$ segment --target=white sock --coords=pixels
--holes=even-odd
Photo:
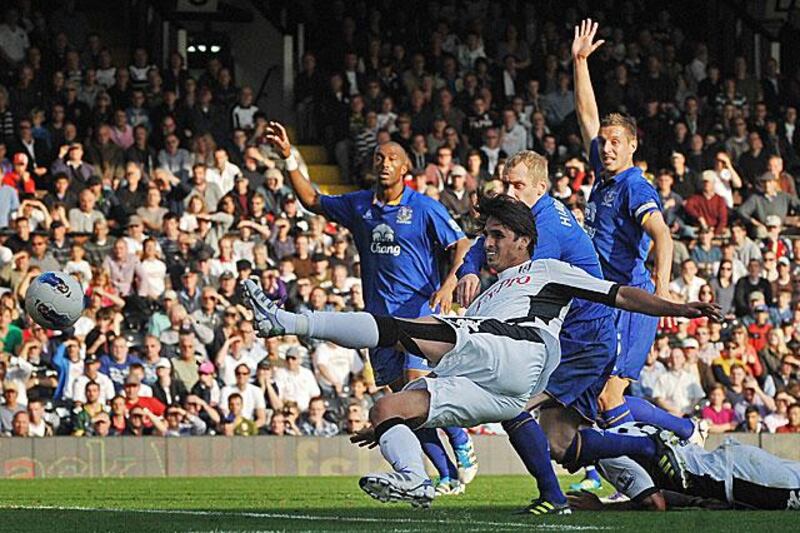
[[[297,332],[298,335],[306,334],[311,337],[330,341],[343,347],[356,349],[377,347],[379,336],[377,324],[373,316],[365,312],[351,312],[347,313],[331,312],[315,312],[298,316],[306,321],[298,320],[296,325],[307,329],[303,332]]]
[[[424,466],[422,449],[419,440],[409,427],[404,424],[398,424],[383,433],[379,441],[380,448],[384,457],[391,465],[395,471],[408,473],[424,478],[428,477]]]

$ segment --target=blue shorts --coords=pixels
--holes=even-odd
[[[546,391],[548,395],[561,404],[574,409],[589,422],[594,422],[597,414],[597,398],[613,368],[616,358],[616,333],[611,316],[598,321],[566,324],[567,328],[562,328],[562,335],[560,339],[562,354],[560,363],[549,379]]]
[[[634,380],[638,380],[642,369],[646,362],[647,356],[654,342],[660,318],[619,309],[615,309],[615,315],[614,320],[617,332],[617,358],[612,374],[619,377]],[[654,292],[654,286],[650,281],[637,287],[652,293]]]
[[[370,350],[370,360],[375,376],[376,386],[386,386],[396,381],[404,376],[405,370],[409,370],[432,371],[424,358],[387,347],[378,347]]]

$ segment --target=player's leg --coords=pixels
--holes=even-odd
[[[631,414],[635,421],[648,423],[668,430],[674,433],[683,440],[689,440],[698,431],[698,427],[697,423],[688,418],[681,418],[673,415],[644,399],[630,396],[625,396],[625,402],[629,409]]]
[[[441,494],[456,495],[464,492],[464,485],[468,484],[477,476],[478,464],[475,454],[473,442],[464,428],[452,427],[446,427],[442,429],[447,436],[458,463],[458,468],[450,460],[438,435],[437,434],[435,440],[430,436],[430,451],[424,447],[426,454],[433,461],[432,454],[438,457],[441,464],[448,467],[448,474],[444,473],[437,467],[440,472],[440,481],[437,487],[437,493]],[[426,362],[424,358],[408,353],[405,359],[405,374],[408,383],[427,375],[431,372],[431,368]]]
[[[800,463],[780,458],[758,447],[729,442],[711,452],[706,452],[696,447],[692,448],[701,462],[707,459],[710,468],[722,464],[727,466],[732,483],[729,499],[735,508],[774,510],[800,510]]]
[[[370,350],[370,357],[376,377],[376,385],[388,385],[393,392],[400,392],[407,383],[430,372],[429,366],[425,365],[426,371],[419,376],[413,376],[412,380],[407,372],[407,354],[392,347],[379,347]],[[452,462],[446,452],[441,439],[436,429],[428,428],[419,428],[414,431],[421,444],[423,451],[439,474],[439,482],[437,486],[437,492],[441,493],[446,488],[451,492],[452,480],[458,480],[458,471],[456,465]],[[416,358],[422,360],[420,364],[424,365],[424,359]]]
[[[658,317],[653,317],[617,309],[615,313],[615,325],[617,333],[617,360],[611,375],[598,398],[603,426],[607,428],[614,427],[623,423],[635,421],[625,400],[624,393],[630,382],[638,379],[654,340],[658,323]]]
[[[523,510],[527,514],[566,514],[569,510],[566,497],[561,490],[551,462],[549,441],[542,428],[528,411],[524,411],[515,418],[502,423],[512,446],[518,454],[526,468],[536,481],[539,492],[539,497]]]
[[[375,429],[375,438],[384,457],[394,470],[394,473],[375,473],[364,476],[359,482],[362,489],[374,498],[384,502],[405,501],[415,506],[429,506],[434,496],[434,489],[426,473],[422,457],[422,450],[419,440],[413,431],[426,421],[430,406],[430,393],[425,389],[400,392],[385,396],[378,401],[370,411],[370,421]]]
[[[299,314],[280,309],[277,304],[271,301],[255,281],[248,279],[242,282],[244,299],[254,311],[256,328],[261,336],[272,336],[289,334],[301,336],[306,335],[323,340],[327,340],[347,348],[362,348],[395,347],[401,350],[421,355],[433,365],[437,364],[441,358],[455,347],[456,337],[455,328],[432,317],[413,319],[402,319],[363,312],[322,312]]]

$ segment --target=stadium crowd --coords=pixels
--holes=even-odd
[[[116,63],[99,34],[90,32],[84,17],[58,10],[47,16],[22,3],[7,9],[0,30],[0,168],[0,334],[2,338],[0,428],[4,435],[332,435],[360,431],[377,394],[364,354],[328,343],[293,337],[258,339],[237,281],[256,274],[271,296],[293,310],[363,310],[358,255],[346,230],[303,209],[285,181],[284,162],[264,139],[267,117],[254,102],[253,88],[235,85],[232,67],[212,58],[202,73],[189,73],[182,56],[172,52],[167,65],[156,65],[144,47],[135,49],[129,62]],[[743,56],[729,70],[718,64],[700,37],[686,34],[667,9],[653,14],[640,2],[626,2],[619,21],[595,13],[606,42],[590,63],[601,112],[624,111],[638,118],[638,163],[658,190],[675,243],[673,297],[718,301],[728,318],[722,325],[698,320],[665,321],[634,392],[676,415],[708,418],[713,432],[800,432],[800,238],[800,206],[794,174],[800,173],[800,132],[796,132],[800,73],[783,76],[775,59],[767,61],[758,80]],[[533,149],[549,159],[553,196],[564,202],[580,222],[595,177],[584,153],[574,112],[569,45],[579,14],[573,7],[552,14],[529,3],[458,2],[429,2],[419,14],[358,1],[350,11],[341,1],[327,3],[319,22],[342,33],[333,43],[311,42],[295,82],[298,142],[324,145],[352,184],[372,186],[371,153],[377,143],[394,140],[406,148],[413,164],[407,185],[440,201],[471,237],[479,231],[474,207],[481,196],[502,192],[503,161],[520,150]],[[71,332],[49,332],[28,319],[20,306],[31,279],[46,270],[62,270],[78,277],[86,290],[87,310]]]

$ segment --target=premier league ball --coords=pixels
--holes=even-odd
[[[25,295],[25,307],[26,311],[36,323],[47,329],[63,330],[73,325],[80,317],[84,308],[84,295],[80,283],[73,277],[62,272],[51,272],[44,272],[32,281]]]

